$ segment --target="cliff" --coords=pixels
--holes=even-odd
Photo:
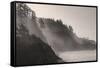
[[[42,33],[42,32],[38,27],[36,19],[37,18],[34,11],[32,10],[28,7],[27,6],[26,4],[18,3],[16,6],[16,65],[29,65],[44,64],[58,63],[62,63],[63,61],[62,59],[58,57],[49,45],[49,44],[46,43],[46,40],[43,34]]]

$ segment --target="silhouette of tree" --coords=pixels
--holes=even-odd
[[[73,31],[73,29],[71,25],[69,25],[69,29],[72,33]]]
[[[63,25],[61,20],[56,20],[57,24],[62,25]]]
[[[22,24],[19,25],[20,28],[19,29],[17,28],[18,33],[22,35],[28,35],[28,31],[26,27]]]

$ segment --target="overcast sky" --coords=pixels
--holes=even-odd
[[[48,5],[34,4],[27,4],[31,9],[35,11],[37,17],[42,17],[49,18],[60,19],[62,20],[64,24],[71,25],[73,27],[74,31],[77,35],[79,37],[84,37],[92,40],[96,40],[96,8],[90,7],[82,7],[68,6],[64,6],[52,5]]]

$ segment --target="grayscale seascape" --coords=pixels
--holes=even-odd
[[[18,3],[16,5],[16,64],[19,65],[32,65],[45,64],[49,64],[73,62],[90,61],[96,61],[96,8],[88,7],[82,7],[66,6],[48,5],[36,4]]]

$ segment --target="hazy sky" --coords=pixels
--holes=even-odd
[[[74,31],[77,35],[77,36],[82,37],[84,37],[92,40],[96,40],[96,8],[90,7],[81,7],[69,6],[65,6],[51,5],[45,5],[37,4],[39,5],[35,4],[27,4],[31,9],[35,11],[37,17],[42,17],[49,18],[60,19],[62,20],[64,24],[71,25],[73,27]]]

